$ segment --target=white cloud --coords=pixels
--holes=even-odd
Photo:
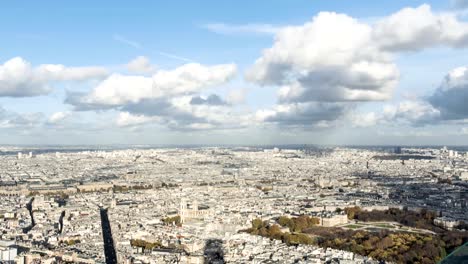
[[[44,95],[51,91],[51,82],[58,81],[82,81],[97,78],[101,78],[107,75],[108,73],[106,69],[99,67],[68,67],[58,64],[42,64],[35,68],[33,68],[29,62],[19,57],[15,57],[7,61],[2,65],[0,65],[0,96],[21,97]]]
[[[306,103],[278,104],[270,109],[262,109],[257,111],[255,115],[257,121],[276,124],[281,127],[303,127],[310,128],[317,127],[321,128],[326,127],[330,127],[332,123],[344,115],[350,108],[350,106],[342,103],[307,102],[309,103]]]
[[[189,63],[169,71],[165,70],[161,70],[155,73],[152,77],[134,76],[129,76],[117,74],[112,75],[103,81],[88,94],[77,98],[69,98],[68,102],[80,107],[80,105],[100,107],[108,108],[110,106],[122,106],[128,104],[134,104],[146,99],[154,99],[195,93],[205,88],[222,84],[231,79],[236,73],[236,66],[233,64],[227,64],[211,66],[205,66],[194,63]]]
[[[113,74],[101,82],[93,89],[91,93],[81,98],[80,99],[79,103],[94,105],[113,106],[122,105],[128,103],[140,101],[142,98],[147,97],[151,98],[153,95],[152,79],[150,77],[136,76],[129,76],[118,74]]]
[[[390,98],[399,77],[399,72],[388,53],[380,51],[372,41],[372,28],[346,15],[326,12],[320,12],[312,21],[301,26],[287,27],[278,32],[272,47],[263,51],[263,56],[259,58],[247,73],[247,79],[263,85],[283,85],[280,98],[283,103],[322,101],[361,101],[384,100]]]
[[[108,72],[105,68],[92,66],[90,67],[68,67],[63,65],[57,64],[44,64],[36,67],[36,74],[47,80],[66,81],[79,81],[91,79],[96,78],[101,78],[107,76]]]
[[[413,98],[402,101],[397,104],[384,106],[383,111],[377,118],[383,123],[391,125],[405,125],[418,126],[443,124],[463,124],[467,122],[468,118],[468,67],[458,67],[449,72],[445,77],[440,85],[433,94],[428,97]]]
[[[233,111],[230,106],[226,105],[200,104],[193,104],[191,95],[171,98],[166,101],[155,101],[133,105],[132,107],[127,107],[121,112],[116,120],[116,124],[121,127],[139,127],[152,124],[163,125],[174,130],[187,130],[228,129],[242,128],[251,124],[251,117],[246,113]]]
[[[96,110],[115,109],[121,112],[115,123],[123,127],[134,127],[152,124],[160,124],[175,130],[211,129],[234,128],[245,127],[249,120],[246,114],[232,111],[231,106],[218,96],[214,94],[207,97],[199,94],[204,89],[223,84],[231,79],[236,73],[236,66],[232,64],[227,64],[211,66],[206,66],[194,63],[189,63],[172,70],[159,70],[151,77],[114,74],[105,79],[87,94],[69,94],[66,102],[75,106],[75,110]],[[235,99],[240,100],[240,94]]]
[[[171,99],[171,103],[178,112],[185,113],[185,118],[172,119],[173,125],[177,125],[177,127],[184,129],[215,129],[238,128],[245,127],[252,123],[252,116],[248,113],[234,111],[229,105],[197,104],[195,105],[191,103],[191,97],[184,96]],[[195,127],[190,125],[197,124]]]
[[[161,93],[173,95],[191,93],[196,92],[203,88],[219,85],[228,81],[235,76],[237,69],[235,64],[226,64],[211,66],[206,66],[196,63],[189,63],[170,71],[166,71],[162,70],[157,72],[153,77],[154,86],[156,90],[161,91]]]
[[[429,5],[425,4],[415,8],[405,8],[390,16],[384,18],[376,23],[373,32],[373,39],[384,49],[392,51],[415,51],[430,47],[444,45],[454,47],[464,47],[468,45],[468,23],[463,22],[458,20],[455,14],[449,13],[435,14]]]
[[[257,114],[269,117],[265,119],[282,125],[299,124],[302,120],[305,127],[309,127],[311,122],[317,122],[317,116],[327,117],[323,103],[336,104],[346,109],[353,109],[357,102],[370,101],[384,101],[392,98],[393,92],[399,81],[399,71],[394,61],[394,55],[399,52],[418,51],[431,47],[444,46],[455,48],[462,48],[468,45],[468,23],[459,20],[455,13],[434,13],[428,5],[422,5],[416,8],[405,8],[372,24],[364,23],[347,15],[330,12],[321,12],[305,25],[284,27],[277,32],[272,46],[264,50],[262,55],[246,73],[246,79],[255,83],[266,86],[279,86],[278,95],[279,105]],[[423,99],[412,102],[403,102],[397,106],[393,106],[393,117],[400,121],[420,125],[438,121],[448,115],[467,116],[465,89],[452,89],[448,92],[438,88],[437,94],[431,97],[430,103]],[[381,117],[375,113],[355,118],[358,122],[371,125],[379,121]],[[328,117],[342,118],[345,114],[336,107],[330,107],[331,113]],[[454,78],[450,78],[450,86],[455,87]],[[452,96],[455,92],[459,96]]]
[[[151,73],[155,71],[156,67],[152,65],[150,61],[147,57],[143,56],[139,56],[127,63],[127,68],[129,72],[140,74],[144,74]]]

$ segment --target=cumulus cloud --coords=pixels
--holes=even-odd
[[[155,89],[159,90],[163,93],[173,95],[180,94],[184,94],[196,92],[203,88],[219,85],[228,81],[235,76],[237,69],[235,64],[226,64],[211,66],[206,66],[196,63],[189,63],[170,71],[158,71],[153,77]]]
[[[445,77],[442,83],[428,99],[431,105],[439,110],[443,119],[452,120],[468,118],[468,67],[459,67],[449,72]]]
[[[363,127],[370,127],[378,125],[381,125],[393,127],[409,126],[416,127],[420,127],[430,125],[440,124],[443,120],[441,117],[441,112],[433,106],[423,98],[415,98],[410,100],[405,100],[398,103],[384,105],[382,111],[370,112],[358,112],[353,110],[347,114],[345,119],[354,127],[362,128]]]
[[[212,110],[210,107],[203,108],[203,105],[190,105],[191,97],[174,98],[146,99],[136,103],[126,105],[120,109],[133,115],[147,118],[148,121],[157,121],[161,124],[165,125],[174,129],[181,127],[185,127],[193,123],[208,123],[209,121],[202,115],[196,113],[195,110],[199,109]],[[147,123],[141,123],[140,125]]]
[[[232,127],[241,127],[244,123],[237,114],[231,112],[231,107],[227,102],[217,95],[201,96],[200,92],[204,89],[225,83],[231,79],[236,73],[236,66],[232,64],[226,64],[211,66],[206,66],[194,63],[189,63],[172,70],[159,70],[150,77],[142,76],[133,76],[114,74],[105,79],[88,93],[68,93],[66,103],[73,104],[76,110],[100,110],[115,109],[122,112],[116,121],[117,125],[134,127],[154,123],[163,124],[170,128],[183,130],[194,129],[208,129]]]
[[[390,98],[399,77],[399,71],[387,53],[380,50],[372,41],[372,28],[368,25],[360,22],[346,15],[327,12],[321,12],[309,22],[302,26],[286,27],[277,34],[273,46],[263,51],[263,56],[259,58],[247,73],[247,79],[263,85],[281,85],[280,98],[283,103],[324,101],[363,101],[384,100]]]
[[[155,71],[156,67],[151,64],[150,60],[146,57],[142,56],[138,56],[127,64],[127,68],[129,72],[139,74],[144,74],[151,73]]]
[[[364,101],[375,101],[386,100],[390,98],[399,78],[399,72],[389,53],[381,50],[372,40],[372,27],[346,15],[329,12],[320,12],[312,21],[300,26],[287,27],[279,31],[271,48],[264,50],[263,54],[246,74],[248,80],[261,85],[274,85],[279,87],[278,96],[279,104],[271,109],[257,112],[257,117],[261,116],[261,120],[283,126],[302,126],[306,128],[327,127],[344,116],[347,112],[355,107],[355,102]]]
[[[41,75],[44,79],[52,81],[80,81],[98,78],[102,78],[108,75],[108,71],[104,68],[100,67],[67,67],[63,65],[57,64],[44,64],[37,67],[36,74]]]
[[[16,57],[7,61],[2,65],[0,65],[0,96],[19,97],[37,96],[47,94],[51,91],[51,83],[55,81],[81,81],[98,78],[102,78],[108,74],[106,69],[99,67],[69,67],[58,64],[43,64],[33,68],[30,63],[20,57]]]
[[[435,14],[429,5],[425,4],[415,8],[405,8],[390,16],[383,19],[376,24],[373,30],[373,37],[378,44],[384,49],[392,51],[417,51],[425,48],[444,45],[454,47],[466,47],[468,44],[468,23],[463,22],[458,20],[455,14],[449,13]]]
[[[175,110],[174,112],[178,114],[176,119],[172,114],[168,120],[168,126],[174,129],[187,130],[225,129],[230,128],[230,129],[243,128],[251,124],[251,118],[250,114],[236,111],[230,106],[226,104],[221,105],[205,104],[191,104],[192,97],[186,96],[171,99],[171,104]]]
[[[416,127],[420,126],[446,124],[468,124],[468,67],[459,67],[450,71],[444,78],[440,85],[431,95],[424,97],[417,97],[405,100],[398,103],[385,105],[382,112],[378,113],[356,114],[350,114],[350,120],[354,126],[360,126],[359,123],[371,125],[381,124],[395,126],[404,125]]]
[[[327,103],[338,107],[331,107],[331,116],[339,119],[345,116],[345,111],[338,111],[341,106],[346,105],[346,109],[353,109],[359,102],[374,101],[386,101],[392,97],[394,88],[398,85],[400,75],[393,56],[399,52],[418,51],[431,47],[444,46],[455,48],[462,48],[468,45],[468,23],[459,20],[455,13],[434,13],[429,5],[422,5],[415,8],[405,8],[372,24],[364,23],[347,15],[330,12],[320,12],[311,21],[299,26],[284,27],[277,32],[273,45],[263,51],[262,55],[246,73],[246,79],[257,84],[278,87],[278,106],[265,112],[271,114],[278,124],[300,123],[302,119],[306,128],[317,116],[317,110],[326,110],[321,103]],[[450,91],[440,89],[431,99],[429,103],[422,99],[417,102],[406,102],[394,107],[394,118],[422,124],[438,120],[443,116],[454,116],[463,114],[465,110],[461,102],[465,98],[462,89],[450,89]],[[379,116],[374,114],[354,118],[359,122],[371,125],[379,122]],[[449,94],[457,92],[458,98]],[[323,117],[326,114],[319,111]]]
[[[98,84],[90,93],[85,95],[80,98],[79,96],[75,99],[67,101],[72,103],[79,104],[76,106],[85,105],[94,105],[97,107],[101,107],[116,106],[139,101],[145,97],[153,97],[153,82],[151,78],[142,76],[130,76],[118,74],[113,74]]]
[[[132,126],[132,127],[156,123],[167,127],[174,130],[200,130],[213,129],[242,128],[252,123],[249,114],[236,112],[228,105],[211,104],[207,103],[193,104],[193,97],[189,96],[183,96],[181,97],[145,100],[135,104],[126,105],[122,110],[117,122],[121,126]]]
[[[79,109],[103,109],[122,106],[129,104],[134,104],[146,99],[155,99],[195,93],[205,88],[221,84],[231,79],[236,73],[236,66],[233,64],[229,64],[210,66],[205,66],[194,63],[189,63],[169,71],[165,70],[161,70],[155,73],[152,77],[136,76],[130,76],[118,74],[113,74],[99,84],[88,94],[69,94],[66,102],[74,105]]]
[[[309,103],[280,104],[275,106],[271,109],[264,109],[256,111],[256,118],[258,121],[276,124],[281,126],[290,127],[323,127],[328,126],[347,112],[350,106],[342,103],[309,102]]]

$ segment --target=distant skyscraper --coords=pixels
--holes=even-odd
[[[395,154],[401,154],[402,152],[402,148],[399,146],[397,146],[397,148],[396,146],[394,150]]]

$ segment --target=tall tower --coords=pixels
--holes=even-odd
[[[187,200],[183,198],[182,198],[180,202],[179,210],[179,214],[181,222],[184,223],[186,211],[187,209]]]
[[[187,209],[187,200],[184,198],[182,198],[180,202],[179,210],[180,209],[182,211],[186,209]]]

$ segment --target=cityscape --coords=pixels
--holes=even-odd
[[[37,1],[0,1],[0,264],[312,264],[468,264],[468,0],[353,1],[333,0],[203,0],[67,1],[45,0]]]
[[[109,263],[110,259],[119,263],[379,263],[384,260],[393,263],[428,263],[439,261],[468,240],[468,151],[459,151],[447,148],[409,148],[401,147],[371,148],[294,146],[294,148],[238,147],[163,148],[103,150],[48,150],[36,155],[33,150],[23,152],[16,148],[3,148],[4,153],[19,152],[1,156],[1,252],[2,259],[8,263]]]

